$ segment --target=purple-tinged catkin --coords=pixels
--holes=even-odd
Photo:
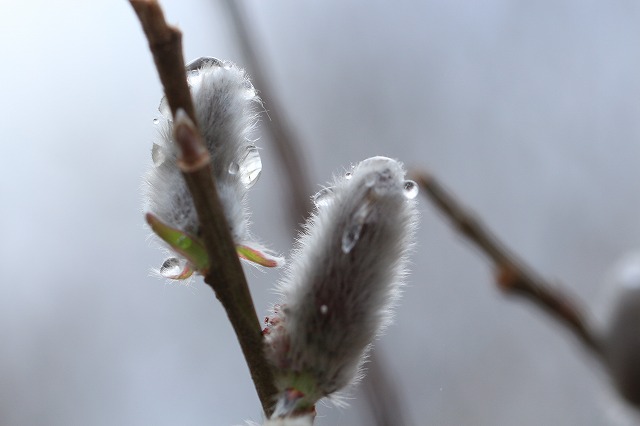
[[[332,186],[321,190],[314,198],[317,208],[306,224],[293,252],[283,280],[279,284],[280,304],[276,305],[264,331],[267,355],[274,367],[280,395],[276,408],[276,417],[311,409],[316,401],[335,392],[356,381],[370,345],[390,322],[392,310],[398,299],[406,269],[418,216],[414,198],[417,193],[416,183],[405,179],[405,170],[400,162],[386,157],[373,157],[358,163],[350,172],[335,178]]]

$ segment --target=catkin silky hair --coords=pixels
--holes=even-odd
[[[275,416],[283,416],[312,408],[316,401],[335,392],[356,381],[370,345],[390,322],[392,310],[399,296],[417,223],[417,211],[414,199],[417,193],[416,183],[405,179],[405,170],[400,162],[386,157],[373,157],[359,163],[349,172],[335,178],[331,186],[322,190],[314,197],[317,207],[296,244],[283,279],[277,287],[282,299],[275,307],[264,331],[267,355],[274,367],[280,396],[277,403]]]
[[[264,266],[277,266],[281,261],[255,242],[249,231],[249,215],[245,201],[247,190],[253,186],[259,177],[262,167],[260,157],[251,135],[257,123],[257,112],[261,102],[244,70],[230,62],[204,56],[187,65],[187,78],[192,94],[197,120],[212,160],[212,168],[218,192],[232,237],[237,246],[240,257],[251,260]],[[201,244],[198,240],[200,226],[194,204],[178,165],[178,149],[173,140],[174,123],[165,98],[160,103],[161,118],[153,119],[158,128],[159,137],[152,150],[153,165],[147,176],[145,210],[149,213],[147,217],[152,229],[177,253],[178,257],[167,259],[160,272],[167,277],[177,279],[185,278],[198,268],[194,266],[195,261],[189,258],[190,254],[179,249],[179,238],[186,239],[191,246]],[[169,235],[179,235],[174,240]]]

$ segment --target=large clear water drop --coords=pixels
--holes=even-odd
[[[159,105],[158,109],[162,116],[170,122],[172,122],[173,119],[170,107],[167,99],[164,95]]]
[[[257,147],[253,145],[248,145],[245,152],[240,159],[238,172],[240,176],[241,181],[247,189],[251,188],[257,181],[261,173],[262,167],[262,162]]]
[[[160,166],[165,162],[166,158],[166,156],[164,152],[162,147],[158,144],[154,143],[152,147],[152,160],[155,167],[159,167]]]
[[[182,259],[174,258],[169,258],[163,262],[159,272],[163,277],[176,280],[184,279],[189,277],[193,272],[189,264],[186,260]]]
[[[213,65],[219,67],[223,67],[223,62],[217,58],[211,57],[200,57],[190,62],[185,66],[187,73],[187,82],[190,88],[197,89],[197,86],[199,86],[203,78],[204,74],[201,69],[205,67],[210,67]]]
[[[202,81],[203,77],[203,73],[199,72],[201,71],[200,70],[189,72],[187,74],[187,82],[189,87],[195,92],[199,86]]]
[[[415,182],[411,180],[406,180],[403,185],[404,196],[408,199],[415,199],[419,192],[419,188],[416,182]]]
[[[318,208],[328,205],[331,199],[333,198],[334,192],[332,187],[327,187],[322,189],[312,196],[312,200]]]
[[[202,56],[191,61],[185,65],[185,69],[189,72],[199,71],[202,67],[214,65],[220,67],[224,65],[223,61],[217,58],[208,56]]]
[[[244,85],[243,83],[244,95],[245,99],[250,100],[254,98],[257,94],[255,89],[254,87],[249,80],[246,80]]]
[[[341,244],[342,251],[346,254],[352,251],[352,250],[356,245],[360,238],[363,227],[372,207],[369,201],[365,201],[352,215],[349,219],[343,232]]]
[[[238,163],[234,161],[232,162],[231,162],[228,169],[228,173],[232,175],[236,175],[239,171],[240,167]]]

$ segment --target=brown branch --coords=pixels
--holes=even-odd
[[[292,220],[296,226],[305,220],[312,209],[310,197],[312,189],[300,149],[301,145],[291,126],[280,112],[283,108],[279,104],[275,95],[270,89],[264,70],[264,61],[260,61],[249,32],[249,28],[240,0],[226,0],[226,4],[245,60],[245,66],[249,71],[255,86],[260,92],[260,96],[269,105],[268,112],[269,117],[265,122],[265,126],[270,135],[283,168],[290,188],[289,192]]]
[[[187,83],[181,44],[181,33],[177,28],[167,25],[158,2],[154,0],[130,0],[146,34],[175,122],[174,136],[181,149],[181,156],[179,164],[192,196],[198,215],[204,243],[207,249],[210,266],[204,281],[210,285],[226,311],[240,344],[263,408],[268,417],[271,413],[276,392],[272,370],[264,355],[261,329],[245,276],[242,270],[215,185],[208,152],[204,147],[202,137],[195,124],[194,108]]]
[[[598,355],[602,355],[598,339],[585,321],[585,315],[579,306],[575,297],[568,294],[557,285],[553,285],[545,280],[518,258],[468,210],[463,207],[433,176],[426,173],[414,173],[413,177],[436,207],[450,219],[458,230],[478,247],[494,262],[496,269],[496,281],[499,287],[505,292],[522,296],[529,300],[549,314],[572,331],[586,347]]]

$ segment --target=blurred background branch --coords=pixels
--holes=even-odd
[[[469,210],[464,207],[450,192],[446,190],[434,176],[424,172],[414,172],[412,177],[421,187],[425,195],[452,223],[462,235],[472,242],[493,261],[496,275],[496,282],[502,291],[508,294],[518,295],[525,298],[549,314],[557,321],[572,331],[590,352],[601,355],[601,349],[600,344],[588,322],[587,317],[576,296],[570,295],[558,285],[554,285],[545,280],[535,271],[529,267],[510,250]]]

